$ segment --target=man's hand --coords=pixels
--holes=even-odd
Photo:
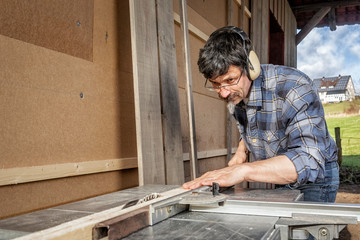
[[[219,183],[219,186],[226,187],[234,185],[240,183],[245,180],[251,182],[263,182],[277,184],[286,184],[295,182],[298,178],[295,166],[291,160],[285,155],[281,155],[279,156],[264,160],[248,163],[248,162],[231,166],[217,170],[211,171],[206,173],[200,177],[192,181],[183,184],[183,188],[188,189],[194,189],[206,185],[208,186],[215,182]]]
[[[219,183],[219,186],[224,187],[226,187],[234,185],[243,181],[244,181],[245,172],[247,167],[246,165],[235,165],[233,166],[227,167],[222,169],[211,171],[206,173],[200,177],[193,180],[184,184],[183,183],[183,188],[188,189],[194,189],[203,186],[212,185],[213,182]]]
[[[234,155],[228,163],[228,166],[231,166],[244,163],[247,159],[247,154],[248,152],[246,147],[243,141],[244,140],[241,140],[235,154]]]

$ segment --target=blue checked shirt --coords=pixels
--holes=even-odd
[[[236,106],[234,114],[242,139],[255,160],[262,160],[274,157],[280,155],[285,155],[294,163],[298,176],[297,182],[291,185],[295,187],[324,178],[325,168],[325,164],[330,162],[337,161],[337,148],[334,140],[329,134],[324,116],[324,111],[316,90],[311,79],[301,72],[293,68],[283,66],[267,65],[261,65],[261,74],[258,78],[254,80],[248,102],[246,104],[242,101]]]

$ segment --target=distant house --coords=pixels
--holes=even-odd
[[[326,77],[315,79],[313,81],[315,86],[317,87],[320,98],[322,103],[326,103],[346,101],[348,100],[351,101],[355,98],[355,90],[354,85],[352,79],[350,75],[344,76],[338,75],[340,76],[325,78]]]

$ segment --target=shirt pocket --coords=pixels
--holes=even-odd
[[[283,131],[277,130],[267,130],[263,132],[263,137],[262,135],[266,157],[269,158],[277,156],[285,152],[286,144]]]

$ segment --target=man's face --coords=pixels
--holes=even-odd
[[[237,104],[245,98],[248,98],[252,82],[246,75],[241,73],[243,72],[238,67],[231,65],[227,73],[218,77],[214,79],[209,80],[213,85],[220,98],[228,102],[234,102],[232,103]]]

